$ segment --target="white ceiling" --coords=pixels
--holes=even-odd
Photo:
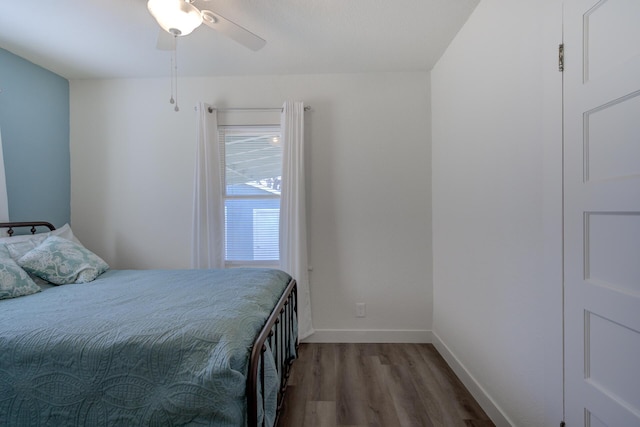
[[[268,44],[257,53],[203,25],[187,36],[178,39],[179,76],[334,73],[430,70],[480,0],[197,0],[196,5],[214,11],[239,24],[265,39]],[[170,71],[170,52],[156,50],[158,26],[146,9],[146,0],[0,0],[0,47],[69,79],[152,77],[168,76]]]

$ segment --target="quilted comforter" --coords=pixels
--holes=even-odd
[[[68,425],[91,426],[176,426],[181,425],[242,426],[246,424],[246,405],[245,392],[249,353],[253,341],[291,278],[282,271],[265,269],[232,269],[228,270],[109,270],[91,283],[58,286],[33,295],[0,301],[0,425],[15,426]],[[265,388],[269,403],[261,414],[273,420],[278,382],[274,364],[267,360],[265,367],[266,377],[270,379]]]

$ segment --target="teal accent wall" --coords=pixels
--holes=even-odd
[[[0,128],[7,186],[10,221],[46,220],[59,227],[70,221],[70,207],[69,84],[68,80],[0,48]]]

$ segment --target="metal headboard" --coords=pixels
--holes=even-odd
[[[27,227],[31,227],[30,230],[31,234],[35,234],[37,230],[36,227],[42,226],[47,227],[52,231],[56,229],[51,223],[42,221],[35,221],[33,222],[0,222],[0,228],[8,228],[7,232],[10,237],[14,234],[14,228]]]

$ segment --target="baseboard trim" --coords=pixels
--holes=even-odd
[[[361,330],[315,329],[315,333],[301,341],[307,343],[432,343],[432,332],[429,330]]]
[[[451,351],[435,332],[431,332],[433,345],[476,400],[491,419],[497,427],[510,427],[514,425],[491,397]]]

